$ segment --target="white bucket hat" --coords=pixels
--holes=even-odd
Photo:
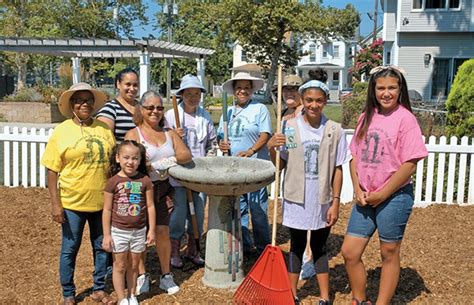
[[[223,83],[222,87],[224,91],[226,91],[228,94],[233,95],[234,93],[234,82],[240,80],[247,80],[251,81],[252,85],[252,88],[254,92],[260,89],[264,86],[264,81],[263,79],[251,76],[249,73],[245,72],[238,72],[234,77],[230,79]]]
[[[96,89],[93,89],[89,84],[82,82],[71,85],[69,89],[61,94],[58,105],[59,110],[63,116],[69,118],[73,117],[72,106],[71,108],[70,99],[73,94],[78,91],[87,91],[91,92],[94,96],[94,103],[92,112],[94,113],[98,110],[103,107],[107,99],[106,94]]]
[[[199,78],[191,74],[186,74],[181,80],[180,87],[177,92],[176,90],[176,95],[181,96],[184,90],[187,89],[192,88],[196,88],[201,90],[201,92],[206,93],[206,90],[199,79]]]

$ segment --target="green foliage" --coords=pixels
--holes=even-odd
[[[26,88],[26,87],[19,90],[18,90],[16,94],[9,95],[4,97],[4,101],[9,102],[42,102],[43,100],[43,96],[34,88]]]
[[[383,62],[383,41],[381,38],[374,41],[369,45],[366,46],[359,51],[357,53],[354,58],[354,67],[350,70],[355,78],[362,81],[362,74],[368,76],[371,69],[375,67],[380,66]]]
[[[456,136],[461,137],[463,136],[474,137],[474,59],[470,59],[461,65],[457,73],[452,86],[446,103],[447,115],[447,131],[449,136]]]
[[[364,108],[367,96],[367,83],[362,83],[358,82],[353,84],[353,94],[343,100],[342,105],[342,128],[348,128],[355,129],[358,119]]]

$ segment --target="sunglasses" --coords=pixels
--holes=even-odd
[[[81,105],[85,103],[88,105],[94,105],[94,98],[85,99],[77,98],[75,99],[71,99],[71,101],[73,104],[77,104]]]
[[[148,106],[142,105],[143,108],[148,111],[154,111],[156,109],[158,111],[163,111],[165,108],[162,106],[158,106],[152,105]]]
[[[396,66],[391,65],[387,65],[385,66],[378,66],[370,70],[369,75],[371,75],[376,74],[380,72],[389,70],[394,71],[400,74],[405,74],[405,72],[403,69]]]

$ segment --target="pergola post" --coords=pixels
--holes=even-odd
[[[204,88],[205,87],[206,89],[205,78],[205,59],[201,56],[200,58],[196,59],[197,65],[197,76],[199,80],[200,80]],[[204,98],[204,94],[201,94],[201,106],[203,106]]]
[[[140,55],[140,97],[147,91],[149,90],[150,84],[150,56],[147,49],[145,47],[144,49]]]
[[[80,58],[78,57],[72,57],[72,78],[73,84],[76,84],[80,82],[81,80],[81,75],[80,62]]]

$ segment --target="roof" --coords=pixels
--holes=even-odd
[[[168,58],[177,57],[197,58],[209,56],[214,53],[215,50],[196,47],[152,39],[107,39],[85,38],[60,39],[58,38],[32,38],[0,37],[0,51],[5,51],[31,53],[47,55],[73,57],[115,58],[126,57],[139,57],[142,52],[148,52],[151,57]]]

